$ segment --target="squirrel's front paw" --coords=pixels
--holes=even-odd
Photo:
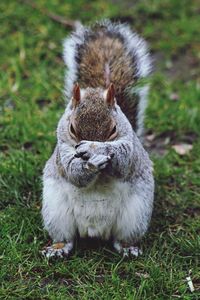
[[[107,166],[111,159],[111,156],[98,154],[94,154],[88,161],[85,166],[85,168],[88,168],[86,169],[96,172],[94,171],[98,172],[98,171],[103,169]]]
[[[93,157],[92,156],[96,154],[101,155],[107,156],[112,158],[115,155],[112,153],[110,153],[106,147],[105,143],[99,142],[93,141],[95,142],[89,141],[81,141],[80,143],[75,146],[76,152],[75,157],[80,157],[84,160],[88,160]]]
[[[80,143],[75,146],[76,152],[75,157],[79,158],[80,157],[85,160],[88,160],[91,156],[93,153],[95,149],[95,144],[91,142],[87,141],[81,141]]]

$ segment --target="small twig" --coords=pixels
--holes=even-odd
[[[75,20],[76,21],[70,20],[68,20],[61,16],[56,14],[54,14],[48,11],[47,9],[43,8],[39,8],[37,5],[37,4],[30,0],[19,0],[23,3],[29,6],[38,11],[42,14],[48,17],[54,21],[59,23],[65,26],[66,27],[72,28],[72,29],[76,28],[77,24],[80,23],[79,21]]]

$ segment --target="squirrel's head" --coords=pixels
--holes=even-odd
[[[113,140],[117,135],[117,128],[115,120],[112,116],[112,112],[115,108],[115,93],[113,84],[110,84],[109,88],[106,90],[99,88],[88,88],[81,90],[78,84],[75,84],[73,89],[72,106],[72,113],[70,119],[69,127],[69,131],[71,138],[78,142],[82,140],[97,141],[103,142],[109,140]]]

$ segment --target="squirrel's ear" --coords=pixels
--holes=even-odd
[[[72,104],[74,109],[78,104],[79,104],[81,99],[80,88],[78,83],[75,83],[73,89]]]
[[[106,101],[109,106],[113,106],[115,102],[115,98],[114,100],[115,95],[115,91],[113,83],[111,83],[108,88],[106,92]]]

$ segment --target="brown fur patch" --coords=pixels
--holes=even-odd
[[[86,40],[85,44],[79,49],[79,57],[80,61],[79,68],[79,76],[78,81],[81,88],[91,87],[95,88],[99,87],[106,88],[109,82],[115,83],[116,97],[117,102],[131,123],[135,130],[136,124],[136,120],[138,100],[137,97],[131,96],[127,91],[134,85],[134,76],[133,57],[127,53],[122,40],[117,36],[113,36],[103,28],[96,28],[94,34]],[[110,79],[107,79],[109,73]]]
[[[78,140],[102,141],[106,141],[111,128],[112,123],[112,119],[111,117],[109,108],[104,99],[102,95],[102,90],[100,93],[100,89],[95,89],[87,88],[85,98],[81,99],[81,103],[76,109],[73,115]]]

